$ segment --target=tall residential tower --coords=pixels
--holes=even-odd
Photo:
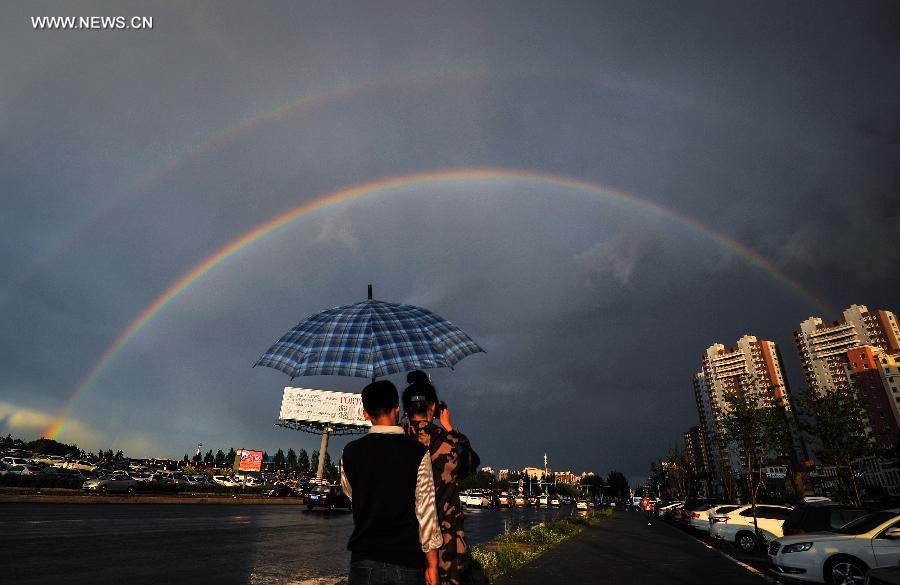
[[[698,413],[707,448],[710,473],[713,478],[713,490],[721,493],[721,482],[723,474],[732,472],[732,464],[727,453],[723,452],[724,442],[724,431],[722,417],[727,407],[724,398],[728,392],[741,392],[752,384],[763,390],[769,406],[780,406],[787,411],[791,410],[787,380],[778,348],[774,342],[757,338],[751,335],[745,335],[739,339],[736,345],[727,348],[721,343],[712,344],[701,358],[701,370],[694,375],[693,384]]]

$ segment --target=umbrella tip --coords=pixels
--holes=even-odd
[[[371,300],[373,299],[373,288],[371,283],[369,283],[368,286],[368,299]]]

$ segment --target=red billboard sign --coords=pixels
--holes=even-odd
[[[263,459],[263,452],[243,449],[238,454],[239,460],[237,468],[237,471],[247,471],[260,472]]]

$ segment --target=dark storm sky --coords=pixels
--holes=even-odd
[[[375,193],[313,213],[243,249],[208,272],[137,333],[84,392],[60,437],[90,450],[110,447],[131,454],[181,456],[201,440],[208,448],[318,448],[317,438],[273,428],[285,375],[249,367],[259,353],[302,318],[324,308],[361,300],[370,281],[380,299],[424,305],[465,328],[489,353],[465,359],[454,371],[433,373],[439,391],[486,464],[499,468],[538,464],[546,450],[555,469],[623,471],[636,483],[697,418],[690,380],[706,347],[717,340],[731,346],[745,332],[779,342],[795,389],[801,381],[790,332],[810,314],[832,319],[851,302],[898,310],[900,191],[900,12],[894,2],[648,3],[489,2],[176,4],[67,2],[8,5],[0,9],[0,271],[0,366],[0,432],[33,439],[44,432],[123,330],[181,276],[239,235],[291,208],[355,184],[418,172],[475,167],[500,167],[602,183],[695,219],[751,248],[829,305],[831,314],[725,245],[663,214],[585,192],[523,180],[446,181]],[[153,16],[152,31],[34,31],[29,16]],[[295,384],[358,392],[363,380],[314,378]],[[302,106],[264,115],[297,100],[319,96]]]

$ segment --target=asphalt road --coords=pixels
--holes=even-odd
[[[345,546],[352,528],[352,516],[346,512],[307,511],[301,506],[106,504],[4,504],[0,506],[0,583],[39,584],[165,583],[169,585],[234,584],[295,585],[311,579],[346,575],[349,556]],[[465,524],[471,544],[485,542],[501,532],[559,518],[572,512],[570,508],[542,510],[470,510]]]
[[[639,513],[617,512],[613,516],[547,553],[503,582],[503,585],[542,585],[559,583],[569,585],[595,585],[599,584],[626,585],[767,585],[769,581],[706,546],[680,528],[658,521],[647,527],[646,517]]]

